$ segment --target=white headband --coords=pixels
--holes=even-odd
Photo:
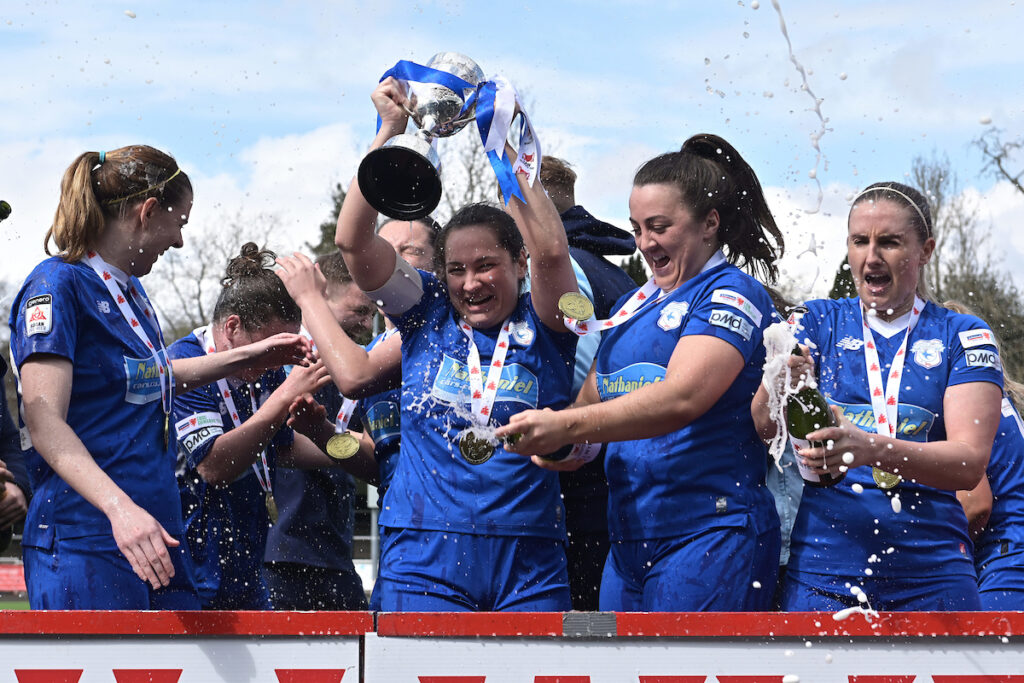
[[[854,198],[851,206],[855,205],[860,198],[870,193],[879,192],[887,192],[895,194],[903,198],[919,215],[926,230],[926,238],[932,236],[932,230],[928,221],[919,206],[909,196],[895,188],[884,186],[873,186],[862,191]]]

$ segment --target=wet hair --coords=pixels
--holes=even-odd
[[[453,231],[466,227],[481,226],[489,228],[494,234],[500,247],[508,252],[514,262],[526,246],[513,218],[496,206],[486,203],[475,203],[462,208],[451,217],[434,240],[434,269],[439,278],[444,282],[446,257],[446,245],[448,237]]]
[[[552,194],[563,197],[568,201],[574,201],[574,191],[577,174],[571,167],[569,163],[557,157],[547,155],[542,158],[539,176],[542,185]]]
[[[331,253],[319,256],[315,262],[329,284],[345,285],[352,282],[353,278],[339,250]]]
[[[240,254],[229,261],[224,276],[221,281],[222,289],[214,308],[213,323],[220,323],[233,314],[238,316],[244,329],[248,332],[254,332],[276,321],[299,324],[301,320],[301,310],[288,293],[282,281],[271,268],[275,262],[276,254],[269,250],[261,250],[255,243],[249,242],[241,247]]]
[[[922,245],[933,236],[933,220],[927,200],[921,192],[907,185],[892,181],[871,184],[860,192],[854,199],[850,209],[850,216],[855,207],[866,201],[876,202],[886,200],[905,208],[905,213]],[[919,270],[919,278],[916,290],[918,295],[925,300],[933,300],[926,276],[927,272],[923,265]]]
[[[1004,391],[1019,408],[1024,405],[1024,384],[1017,381],[1009,375],[1004,365],[1002,368],[1003,374]],[[948,300],[942,304],[942,306],[957,313],[971,315],[978,317],[976,313],[969,307],[955,300]],[[1002,355],[1002,345],[997,334],[993,331],[994,342],[1001,359]]]
[[[50,255],[49,245],[51,238],[59,250],[58,255],[68,262],[80,261],[89,249],[96,245],[109,219],[126,215],[130,208],[152,197],[157,199],[162,207],[171,207],[193,191],[188,175],[181,171],[173,157],[150,146],[134,145],[102,153],[86,152],[78,156],[66,170],[61,182],[61,194],[53,223],[44,237],[44,250]]]
[[[778,270],[775,262],[784,253],[784,239],[768,207],[760,184],[753,170],[730,144],[720,137],[709,134],[698,134],[686,140],[679,151],[663,154],[648,161],[638,170],[634,178],[634,186],[665,184],[677,187],[681,191],[682,202],[699,219],[704,219],[713,209],[719,213],[720,221],[717,237],[729,262],[748,269],[754,277],[771,284],[777,280]]]

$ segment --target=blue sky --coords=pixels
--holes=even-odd
[[[0,197],[12,203],[14,215],[0,226],[2,277],[19,281],[42,256],[41,240],[55,209],[61,172],[79,152],[145,142],[174,153],[197,187],[190,232],[213,231],[225,216],[273,214],[279,226],[271,246],[286,252],[315,237],[317,226],[329,212],[329,190],[337,181],[348,183],[373,132],[374,114],[368,95],[382,72],[401,58],[424,62],[436,51],[462,51],[478,61],[487,75],[503,74],[525,92],[545,150],[570,159],[580,174],[577,197],[596,215],[625,226],[630,179],[639,163],[699,132],[717,132],[735,145],[758,173],[779,223],[791,240],[786,274],[813,290],[813,256],[796,256],[814,240],[818,254],[829,263],[840,252],[849,196],[875,180],[900,179],[918,154],[946,153],[992,231],[1007,268],[1024,274],[1024,239],[1015,229],[1024,219],[1024,196],[979,175],[981,158],[969,145],[989,120],[1015,137],[1024,137],[1024,52],[1020,48],[1024,0],[962,2],[779,0],[794,48],[827,123],[817,175],[824,188],[823,208],[817,214],[812,136],[821,125],[789,55],[772,0],[746,0],[534,2],[499,4],[464,2],[84,2],[31,0],[6,3],[0,13]]]

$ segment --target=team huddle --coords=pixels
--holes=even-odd
[[[21,544],[32,609],[370,609],[382,611],[822,611],[868,604],[886,610],[1024,609],[1023,430],[991,328],[979,318],[931,301],[922,274],[935,246],[928,204],[918,191],[898,183],[874,183],[855,197],[849,213],[847,247],[856,298],[803,302],[802,315],[774,291],[784,241],[753,170],[726,140],[703,133],[640,166],[628,197],[632,235],[597,221],[563,194],[516,174],[521,197],[460,208],[443,227],[429,220],[382,222],[353,179],[337,220],[336,252],[313,263],[302,254],[279,258],[249,242],[228,265],[210,323],[167,346],[141,281],[166,249],[181,246],[192,203],[192,183],[172,157],[145,145],[79,155],[65,174],[57,214],[45,240],[60,251],[34,268],[15,300],[10,320],[13,364],[19,377],[23,449],[32,490]],[[800,349],[787,359],[793,384],[813,380],[833,409],[836,426],[823,426],[776,464],[765,445],[779,434],[764,373],[766,328],[789,318]],[[352,565],[350,525],[352,476],[379,490],[381,544],[378,576],[368,605]],[[389,77],[371,95],[381,122],[372,150],[406,130],[408,118],[397,83]],[[634,242],[653,276],[640,288],[603,256],[632,253]],[[803,486],[796,465],[808,473],[845,475],[834,486]],[[369,343],[360,337],[375,309],[384,315],[386,329]],[[573,241],[579,223],[600,226]]]

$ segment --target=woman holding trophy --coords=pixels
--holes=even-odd
[[[362,195],[362,178],[353,181],[339,217],[336,241],[356,282],[399,327],[402,350],[402,451],[382,513],[381,610],[395,611],[566,611],[570,601],[563,544],[565,535],[557,475],[511,453],[494,437],[494,427],[524,408],[560,408],[568,403],[576,338],[565,330],[557,304],[558,294],[577,289],[559,216],[538,182],[532,186],[519,174],[515,179],[526,202],[512,198],[506,212],[480,203],[459,210],[437,236],[433,274],[411,268],[374,229],[377,213]],[[408,118],[402,86],[393,78],[386,78],[371,95],[382,124],[371,148],[378,151],[389,139],[405,132]],[[531,256],[531,293],[519,295],[527,272],[526,248]]]
[[[617,611],[748,611],[769,609],[778,568],[780,537],[772,496],[765,487],[766,453],[756,434],[748,406],[760,380],[763,358],[762,333],[775,311],[765,287],[732,264],[739,262],[773,281],[782,240],[753,171],[727,141],[712,135],[697,135],[686,141],[679,152],[664,154],[645,163],[635,175],[629,206],[635,239],[654,277],[622,302],[609,321],[593,321],[593,309],[571,307],[572,297],[563,298],[568,321],[579,333],[603,329],[595,364],[573,408],[562,411],[526,411],[515,415],[497,435],[521,433],[513,451],[537,455],[573,442],[608,442],[605,464],[609,483],[609,529],[612,545],[602,578],[599,609]],[[534,462],[556,468],[563,465],[533,458]]]

